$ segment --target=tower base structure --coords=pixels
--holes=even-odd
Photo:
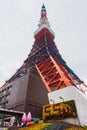
[[[53,104],[58,103],[65,102],[67,101],[74,100],[77,112],[77,118],[68,118],[61,120],[61,121],[69,123],[76,125],[85,126],[87,126],[87,95],[82,92],[75,87],[74,86],[71,86],[58,90],[48,93],[49,102],[50,104],[55,103]]]
[[[44,86],[44,85],[38,73],[34,67],[30,67],[32,68],[29,68],[24,76],[22,76],[19,78],[10,83],[5,90],[2,88],[2,92],[5,91],[3,92],[5,93],[1,93],[3,97],[4,96],[8,95],[6,99],[5,100],[9,102],[8,103],[6,107],[6,109],[10,109],[16,111],[21,111],[26,113],[27,115],[29,111],[30,113],[31,111],[32,117],[39,118],[41,118],[42,114],[42,106],[46,104],[48,104],[47,90],[46,89]],[[8,89],[10,87],[11,85],[11,89]],[[8,96],[9,98],[9,100],[7,100]],[[6,93],[7,91],[8,90],[8,93]],[[4,106],[3,107],[4,109]]]

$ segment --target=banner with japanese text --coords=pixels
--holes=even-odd
[[[43,120],[58,120],[68,118],[72,118],[70,117],[74,118],[77,117],[77,113],[74,100],[70,100],[70,101],[59,103],[54,104],[50,104],[43,106]]]

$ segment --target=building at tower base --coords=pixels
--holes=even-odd
[[[48,96],[50,104],[54,103],[52,102],[57,103],[64,102],[72,100],[74,100],[77,112],[77,118],[67,118],[62,120],[62,121],[77,125],[86,126],[87,126],[87,95],[82,92],[79,90],[74,86],[71,86],[58,90],[48,93]]]
[[[42,107],[43,105],[48,104],[47,90],[46,89],[43,83],[41,78],[40,77],[38,72],[37,71],[34,67],[31,67],[27,69],[25,74],[23,75],[22,73],[21,77],[16,79],[12,82],[7,85],[7,86],[0,88],[0,106],[1,108],[19,111],[26,112],[26,115],[29,111],[30,112],[32,113],[32,117],[36,117],[41,118],[42,114]]]

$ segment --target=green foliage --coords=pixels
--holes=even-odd
[[[87,126],[84,126],[84,130],[87,130]]]

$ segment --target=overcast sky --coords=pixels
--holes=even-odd
[[[55,42],[58,48],[60,53],[67,64],[79,77],[79,78],[83,80],[87,83],[87,0],[0,0],[0,86],[14,74],[17,70],[23,63],[23,62],[27,57],[31,49],[34,42],[34,32],[37,28],[38,22],[39,21],[41,8],[43,4],[44,3],[46,7],[47,13],[48,18],[51,26],[51,28],[55,33]]]

